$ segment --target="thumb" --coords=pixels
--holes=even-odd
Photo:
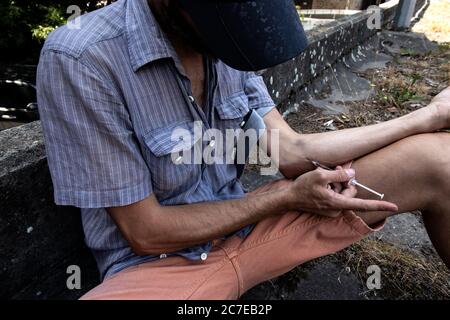
[[[327,171],[324,175],[325,181],[323,181],[327,183],[340,182],[347,182],[354,178],[356,174],[354,169],[345,169],[341,170],[331,171]]]

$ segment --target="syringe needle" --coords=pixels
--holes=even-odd
[[[352,185],[354,185],[364,189],[373,194],[377,195],[382,200],[383,200],[385,195],[377,192],[374,190],[360,183],[355,179],[354,179],[349,182]]]
[[[373,194],[378,196],[382,200],[383,200],[385,195],[377,192],[374,190],[360,183],[355,179],[352,179],[349,183],[350,185],[354,185],[364,189]],[[333,169],[326,166],[316,161],[311,161],[312,164],[317,167],[327,170],[332,171]]]

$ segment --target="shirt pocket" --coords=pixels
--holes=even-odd
[[[150,170],[152,174],[152,181],[156,194],[159,190],[166,194],[158,194],[164,198],[168,198],[174,195],[189,190],[192,186],[196,184],[201,174],[201,162],[196,161],[195,153],[201,150],[203,125],[199,122],[185,121],[170,126],[149,131],[144,137],[144,141],[151,154],[150,161]]]
[[[236,93],[229,97],[224,101],[220,104],[215,107],[216,110],[224,128],[238,128],[243,120],[250,110],[249,107],[249,101],[247,96],[244,91],[239,91],[241,92]]]
[[[235,159],[237,151],[236,145],[237,141],[237,138],[241,132],[243,122],[245,117],[250,111],[248,98],[244,91],[240,91],[232,95],[226,99],[220,104],[215,107],[219,118],[216,124],[219,130],[225,133],[227,138],[225,148],[224,161],[229,161],[229,159]],[[231,141],[229,137],[234,137]],[[229,130],[233,133],[228,133]]]

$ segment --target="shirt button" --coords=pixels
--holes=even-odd
[[[202,261],[205,261],[206,260],[208,256],[207,253],[202,253],[200,258],[201,258]]]
[[[161,254],[160,257],[160,259],[163,259],[167,258],[167,254]]]
[[[183,158],[184,157],[180,156],[179,157],[175,159],[175,164],[178,165],[182,163]]]
[[[195,98],[192,96],[190,96],[188,97],[191,103],[194,103],[195,102]]]
[[[245,125],[246,123],[244,120],[243,122],[241,122],[240,126],[242,129]]]

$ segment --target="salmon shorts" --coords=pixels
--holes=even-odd
[[[210,300],[237,299],[248,290],[260,283],[279,276],[307,261],[339,251],[360,240],[371,233],[382,229],[383,223],[371,228],[353,212],[347,211],[337,218],[330,218],[302,212],[288,212],[282,215],[273,216],[259,222],[245,239],[235,236],[226,239],[214,241],[212,250],[205,261],[192,261],[176,256],[145,263],[130,267],[109,277],[101,284],[82,297],[83,300],[124,300],[167,300],[171,299],[182,300]],[[257,189],[253,194],[281,188],[288,180],[279,180]]]

